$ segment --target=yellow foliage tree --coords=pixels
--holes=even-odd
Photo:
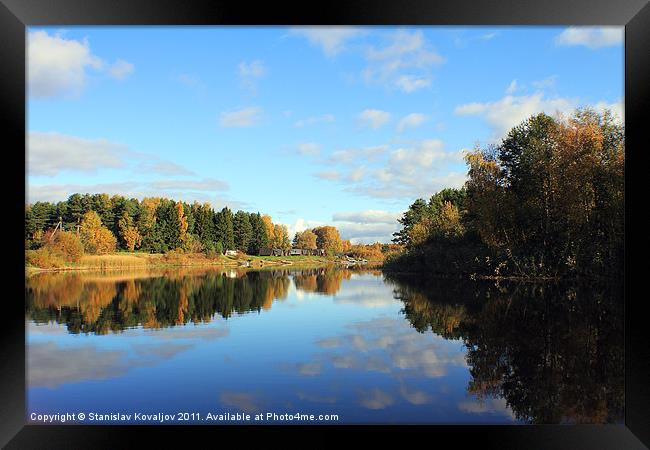
[[[318,248],[323,249],[328,255],[332,255],[341,251],[342,249],[342,243],[338,229],[332,226],[322,226],[312,229],[313,233],[317,235],[317,244]]]
[[[269,245],[273,246],[275,236],[274,233],[274,224],[273,224],[271,216],[267,215],[263,215],[262,217],[262,221],[264,225],[267,234]]]
[[[175,206],[178,218],[179,224],[179,239],[182,243],[186,240],[188,225],[188,220],[186,216],[185,216],[183,204],[179,200]]]
[[[115,237],[110,230],[103,226],[99,215],[93,211],[88,211],[82,218],[80,230],[80,237],[86,252],[94,254],[103,254],[115,251],[117,242]]]
[[[412,226],[408,233],[409,241],[409,245],[413,247],[417,247],[427,241],[427,240],[431,235],[433,231],[434,227],[434,221],[428,216],[423,218]]]
[[[306,230],[302,232],[297,232],[294,239],[294,244],[297,248],[306,249],[317,249],[317,236],[310,230]]]
[[[449,201],[444,201],[438,215],[434,219],[435,232],[436,232],[445,236],[460,235],[463,231],[463,226],[462,228],[460,213],[457,207]]]
[[[135,248],[141,246],[141,237],[139,232],[137,228],[133,225],[133,221],[131,217],[126,210],[124,211],[121,218],[118,222],[118,228],[122,239],[125,245],[129,251],[134,251]]]
[[[289,238],[288,231],[286,225],[274,224],[273,239],[270,241],[273,248],[278,248],[287,249],[291,248],[291,243]]]

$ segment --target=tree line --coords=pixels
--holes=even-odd
[[[215,211],[208,203],[189,203],[163,198],[126,198],[119,195],[74,193],[67,200],[54,203],[40,201],[25,207],[25,236],[27,249],[33,250],[48,246],[64,254],[69,259],[76,260],[82,253],[102,254],[120,250],[160,253],[181,249],[187,252],[196,253],[203,252],[209,255],[223,254],[225,250],[235,250],[255,255],[263,248],[280,248],[286,250],[295,247],[310,249],[323,249],[327,255],[333,255],[351,248],[350,242],[341,239],[338,229],[332,226],[322,226],[296,233],[291,241],[286,225],[274,223],[271,216],[239,210],[234,213],[227,207]]]
[[[581,108],[565,119],[540,113],[531,117],[512,129],[500,143],[476,148],[466,155],[468,179],[461,189],[445,189],[431,196],[429,200],[417,199],[399,220],[402,227],[394,236],[394,242],[404,246],[404,251],[386,263],[386,267],[444,274],[475,274],[492,276],[550,277],[620,275],[623,269],[624,231],[624,166],[625,160],[624,127],[616,122],[609,111],[598,112]]]

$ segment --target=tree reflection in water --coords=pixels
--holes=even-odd
[[[624,408],[623,296],[621,286],[590,284],[554,284],[467,282],[455,280],[420,280],[392,275],[387,277],[394,287],[395,296],[404,302],[403,313],[420,333],[431,329],[434,333],[449,338],[462,340],[467,349],[467,360],[472,378],[467,391],[481,398],[504,398],[518,419],[532,423],[622,423]]]
[[[292,278],[297,290],[332,295],[340,289],[342,281],[351,277],[350,270],[321,268],[295,271],[285,269],[256,271],[179,269],[155,273],[101,274],[75,273],[42,273],[30,277],[26,282],[27,317],[37,323],[54,321],[66,325],[69,333],[85,333],[104,334],[138,326],[146,328],[159,328],[192,323],[209,322],[216,313],[224,318],[253,311],[270,310],[274,301],[286,299]]]
[[[430,331],[447,339],[457,339],[464,343],[471,378],[467,391],[480,398],[504,398],[517,418],[530,423],[603,423],[622,422],[624,405],[623,302],[621,287],[608,285],[507,283],[412,278],[384,273],[385,283],[392,287],[394,297],[402,301],[404,315],[417,331],[424,333]],[[259,312],[272,308],[273,302],[286,299],[292,283],[298,291],[334,295],[355,271],[337,268],[305,270],[284,269],[257,271],[178,269],[162,272],[136,274],[45,273],[29,277],[26,284],[26,317],[38,323],[54,321],[65,325],[70,333],[106,334],[134,327],[158,328],[210,321],[216,314],[224,318],[253,311]]]

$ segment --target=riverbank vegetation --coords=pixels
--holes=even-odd
[[[25,207],[26,265],[44,269],[128,267],[143,265],[242,264],[294,261],[297,256],[257,257],[261,249],[321,249],[327,258],[311,258],[318,264],[349,258],[394,271],[408,271],[439,275],[544,279],[550,278],[619,276],[623,269],[624,219],[624,127],[615,121],[611,113],[583,109],[566,118],[552,117],[542,113],[531,117],[511,130],[500,143],[477,148],[466,154],[467,180],[461,189],[444,189],[427,199],[417,199],[398,221],[402,227],[394,236],[393,244],[354,244],[341,238],[338,229],[328,225],[297,232],[291,240],[286,226],[273,223],[271,216],[241,211],[233,212],[227,207],[215,211],[208,203],[188,203],[162,198],[129,199],[119,195],[95,194],[73,194],[65,201],[56,203],[38,202]]]
[[[568,119],[554,118],[542,113],[531,117],[510,131],[499,144],[476,148],[466,155],[468,178],[462,189],[445,189],[433,195],[429,200],[417,199],[399,220],[402,227],[393,241],[404,246],[404,251],[388,259],[383,267],[397,271],[411,271],[445,275],[470,275],[492,277],[549,278],[619,276],[623,269],[624,227],[624,165],[625,161],[624,128],[615,121],[610,112],[599,113],[586,109],[577,111]]]
[[[270,216],[242,211],[232,212],[227,206],[217,212],[208,204],[190,204],[163,198],[128,199],[118,195],[110,197],[106,194],[73,194],[65,201],[56,203],[38,202],[26,206],[25,221],[26,259],[27,265],[44,269],[61,268],[104,268],[175,264],[180,265],[203,264],[221,264],[225,265],[282,263],[281,259],[260,259],[256,256],[262,248],[289,249],[293,246],[308,249],[322,249],[326,258],[308,257],[290,257],[291,263],[309,264],[330,262],[334,257],[352,248],[352,243],[341,238],[339,231],[334,226],[321,226],[297,233],[291,242],[286,225],[274,224]],[[227,249],[233,258],[225,257]]]

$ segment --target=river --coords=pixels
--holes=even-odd
[[[623,302],[621,288],[604,285],[512,283],[464,280],[444,280],[386,274],[379,271],[336,268],[264,270],[260,271],[179,268],[136,272],[102,272],[42,273],[30,276],[26,281],[27,423],[60,423],[61,414],[71,414],[66,423],[103,424],[183,423],[326,424],[368,423],[451,424],[624,423]]]

